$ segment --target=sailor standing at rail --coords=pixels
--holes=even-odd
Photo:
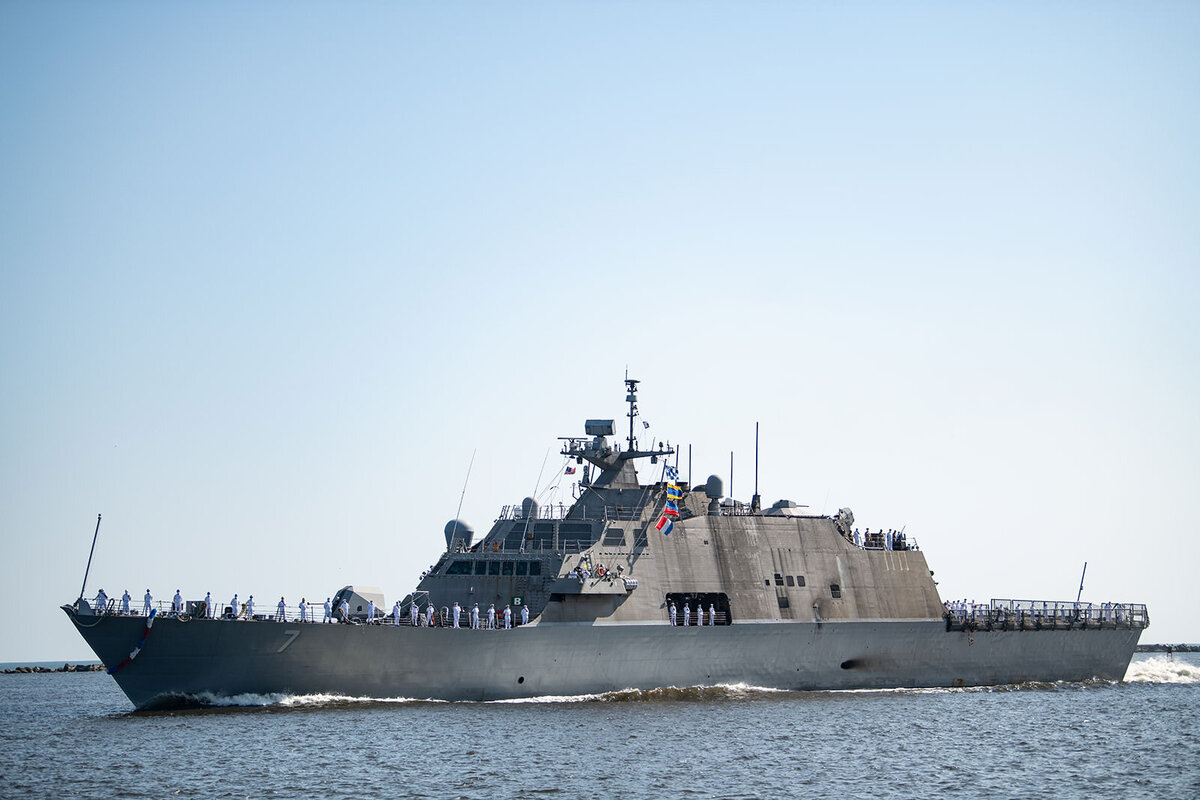
[[[453,628],[460,628],[460,618],[461,608],[458,602],[456,600],[452,608],[453,621]]]
[[[183,603],[180,591],[178,587],[173,599],[173,610],[176,615],[181,614],[183,609]]]
[[[204,602],[205,604],[205,618],[213,618],[213,602],[211,596],[211,592],[207,592]]]
[[[426,623],[427,627],[434,627],[434,622],[435,610],[431,598],[428,601],[426,612]]]
[[[401,610],[400,601],[396,600],[392,609],[393,621],[393,626],[399,626],[402,614]]]
[[[373,600],[369,600],[368,604],[367,619],[367,624],[374,624],[375,613],[374,604]]]
[[[669,605],[669,609],[670,626],[677,626],[677,614],[676,607],[673,601]]]
[[[689,605],[686,601],[683,610],[683,626],[688,626],[690,622],[690,609]]]
[[[480,628],[479,615],[479,610],[478,603],[474,603],[471,613],[471,628],[476,630]]]
[[[704,611],[702,603],[698,603],[697,614],[697,625],[703,628],[704,624]]]
[[[105,612],[108,604],[108,598],[102,587],[96,597],[96,608],[95,613],[101,614]]]
[[[285,621],[285,601],[282,595],[279,602],[277,605],[277,609],[276,620],[281,622]]]
[[[504,629],[510,630],[512,626],[511,623],[512,619],[512,615],[511,606],[506,606],[503,616],[504,618]]]
[[[710,603],[709,614],[709,626],[715,626],[715,619],[716,613],[714,604]]]
[[[490,604],[487,614],[487,626],[489,630],[495,629],[496,615],[494,604]]]
[[[230,602],[230,607],[232,618],[235,619],[239,616],[239,608],[238,596],[235,592],[235,594]]]
[[[306,598],[302,597],[302,598],[299,604],[299,622],[307,622],[307,607]]]
[[[322,624],[329,623],[332,621],[331,608],[331,599],[327,597],[327,599],[324,604],[324,614]]]
[[[126,588],[123,593],[121,601],[121,611],[122,615],[130,615],[130,603],[131,597]]]
[[[529,611],[527,605],[522,605],[521,616],[521,625],[523,626],[528,624],[529,620]]]
[[[253,595],[250,595],[246,603],[246,620],[254,620],[254,607],[255,605]]]

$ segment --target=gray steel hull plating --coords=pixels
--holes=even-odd
[[[330,694],[357,697],[484,701],[511,698],[588,694],[622,690],[731,684],[799,690],[974,686],[1037,682],[1123,679],[1142,629],[1138,628],[1094,628],[1065,630],[948,632],[942,620],[913,620],[749,623],[705,628],[650,625],[534,625],[507,631],[330,624],[312,624],[164,618],[156,621],[143,650],[114,677],[136,708],[249,694]],[[146,620],[135,617],[77,617],[67,612],[106,668],[122,663],[141,638]]]

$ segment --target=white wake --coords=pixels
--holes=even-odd
[[[1156,683],[1189,684],[1200,683],[1200,666],[1180,659],[1173,659],[1168,656],[1157,656],[1144,660],[1135,660],[1131,662],[1124,679],[1127,683]]]

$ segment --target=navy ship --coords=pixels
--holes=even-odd
[[[757,493],[747,504],[728,497],[718,476],[695,486],[678,478],[678,449],[660,444],[640,447],[636,433],[638,380],[626,379],[629,431],[622,448],[613,419],[587,419],[584,436],[562,439],[567,471],[579,471],[579,496],[571,503],[542,507],[531,498],[505,509],[479,542],[470,526],[456,519],[445,526],[446,550],[413,591],[390,608],[380,590],[347,585],[334,598],[333,623],[324,623],[322,609],[300,615],[288,608],[258,615],[230,605],[213,613],[201,603],[143,615],[81,598],[61,607],[137,709],[228,701],[242,696],[323,694],[353,697],[475,701],[733,684],[789,690],[822,690],[973,686],[1123,678],[1148,617],[1144,604],[996,599],[981,604],[943,603],[923,553],[905,532],[857,530],[849,508],[827,516],[785,499],[764,508]],[[639,463],[652,480],[641,483]]]

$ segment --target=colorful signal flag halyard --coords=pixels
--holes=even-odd
[[[673,529],[674,525],[671,518],[679,518],[678,502],[683,498],[682,488],[678,483],[678,468],[667,465],[664,472],[667,483],[667,500],[661,517],[656,525],[656,529],[662,531],[664,535],[669,535]]]

